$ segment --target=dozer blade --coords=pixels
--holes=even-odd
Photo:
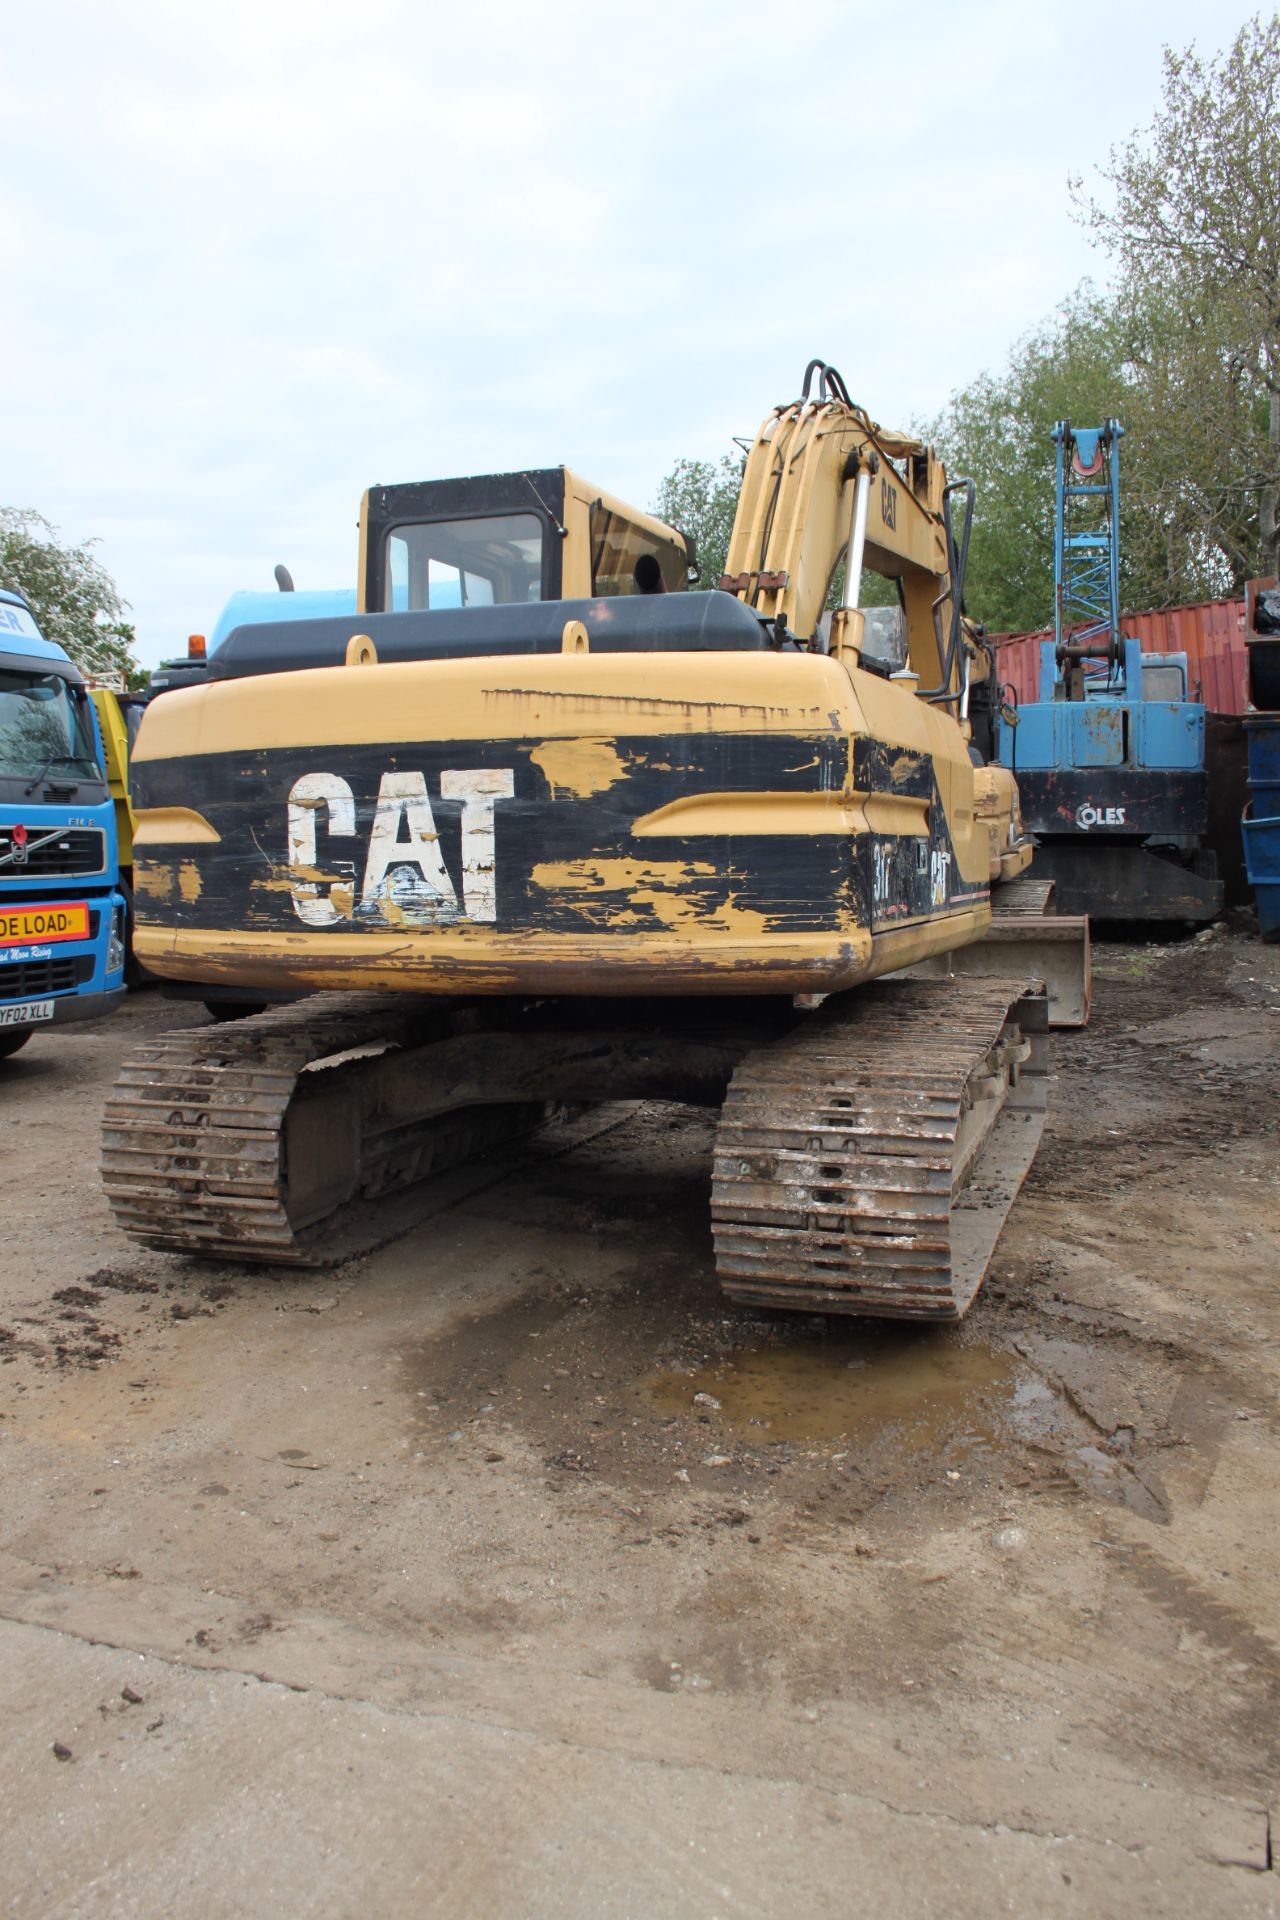
[[[889,982],[829,1001],[803,1028],[748,1055],[735,1072],[720,1120],[714,1158],[712,1213],[717,1270],[726,1295],[747,1306],[939,1321],[958,1321],[971,1305],[1043,1130],[1047,1069],[1047,1004],[1039,981],[966,977],[943,981]]]

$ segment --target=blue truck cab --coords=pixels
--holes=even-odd
[[[82,675],[61,647],[44,639],[22,595],[0,587],[0,1060],[18,1050],[34,1032],[111,1012],[124,997],[125,901],[120,889],[114,805],[106,783],[101,737]]]

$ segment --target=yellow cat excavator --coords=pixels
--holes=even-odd
[[[148,709],[134,755],[136,949],[150,971],[200,992],[306,996],[235,1024],[171,1034],[143,1045],[124,1065],[106,1113],[103,1174],[117,1221],[144,1245],[237,1260],[323,1265],[396,1231],[398,1191],[573,1104],[661,1096],[720,1107],[711,1201],[717,1266],[726,1293],[749,1304],[953,1320],[969,1305],[1043,1126],[1046,1025],[1088,1007],[1087,925],[1046,918],[1038,896],[992,926],[992,894],[1028,864],[1012,778],[974,763],[995,690],[988,651],[964,614],[962,580],[974,499],[923,444],[885,432],[853,401],[835,369],[811,362],[800,399],[769,413],[748,458],[725,574],[715,591],[689,592],[691,542],[561,468],[371,489],[362,503],[357,615],[237,628],[216,651],[204,686],[173,693]],[[896,607],[860,607],[864,568],[896,583]]]

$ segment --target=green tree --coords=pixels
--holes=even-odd
[[[1116,284],[1101,294],[1087,282],[1013,349],[1004,367],[968,383],[928,428],[954,475],[970,473],[979,487],[967,596],[970,610],[992,627],[1029,628],[1052,618],[1053,424],[1061,418],[1092,426],[1113,415],[1122,423],[1120,552],[1122,605],[1132,610],[1241,592],[1246,578],[1280,568],[1280,16],[1247,22],[1225,54],[1209,60],[1165,48],[1162,104],[1151,125],[1113,153],[1100,175],[1112,191],[1103,202],[1086,196],[1078,179],[1070,183],[1078,212],[1116,264]]]
[[[61,645],[86,675],[122,674],[130,687],[146,678],[133,656],[134,628],[122,618],[127,607],[111,577],[93,555],[94,540],[72,547],[62,543],[55,528],[39,514],[29,509],[0,508],[0,584],[22,590],[45,637]]]
[[[1027,630],[1051,621],[1053,606],[1054,454],[1051,427],[1064,417],[1085,426],[1128,413],[1124,329],[1109,303],[1086,283],[1043,324],[1016,344],[1001,371],[985,372],[952,396],[945,410],[921,431],[942,452],[951,478],[970,477],[976,482],[977,499],[966,586],[969,613],[993,630]],[[1121,554],[1134,572],[1133,555],[1122,537]]]
[[[1250,574],[1280,570],[1280,13],[1247,21],[1224,54],[1209,59],[1165,47],[1162,104],[1150,126],[1113,151],[1101,174],[1111,191],[1103,200],[1086,195],[1078,178],[1071,183],[1079,215],[1120,269],[1119,304],[1148,322],[1138,338],[1138,375],[1149,407],[1163,401],[1166,451],[1177,456],[1160,476],[1172,553],[1199,536],[1217,549],[1237,591]]]
[[[1265,433],[1265,406],[1247,390],[1223,345],[1220,313],[1212,302],[1195,302],[1192,288],[1127,284],[1105,295],[1085,283],[1042,324],[1014,346],[1003,369],[982,375],[957,393],[924,433],[939,446],[953,478],[967,473],[977,482],[978,498],[966,596],[970,611],[993,629],[1025,630],[1051,623],[1053,610],[1054,451],[1050,430],[1059,419],[1093,427],[1114,416],[1122,424],[1120,551],[1121,602],[1130,611],[1237,594],[1261,565],[1256,457],[1259,432]]]
[[[723,573],[742,480],[743,462],[740,456],[724,455],[717,461],[680,458],[660,483],[651,511],[666,523],[695,538],[701,588],[716,588]]]

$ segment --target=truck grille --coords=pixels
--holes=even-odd
[[[43,961],[0,964],[0,1001],[30,999],[72,991],[91,977],[93,969],[93,956],[89,954]]]
[[[26,862],[20,865],[12,861],[0,870],[5,876],[83,876],[100,874],[105,868],[105,836],[100,829],[78,829],[69,829],[30,853]],[[11,827],[0,825],[0,861],[12,851]],[[28,826],[29,839],[40,839],[41,828]]]

